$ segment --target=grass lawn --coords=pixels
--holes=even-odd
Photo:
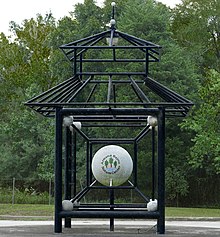
[[[47,205],[27,204],[0,204],[0,216],[5,216],[3,215],[12,216],[42,216],[53,217],[54,213],[54,205]],[[166,210],[166,216],[169,217],[220,217],[220,209],[196,208],[183,208],[167,207]],[[0,217],[1,219],[5,217]]]
[[[54,206],[52,205],[31,204],[13,204],[15,205],[9,204],[0,204],[0,215],[20,216],[53,216],[54,210]]]
[[[169,217],[219,217],[220,219],[220,209],[204,208],[183,208],[167,207],[166,210],[166,216]]]

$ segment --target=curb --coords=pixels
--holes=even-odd
[[[166,217],[165,220],[168,221],[220,221],[220,217]],[[2,219],[7,220],[24,219],[39,219],[54,220],[54,217],[52,216],[23,216],[5,215],[0,215],[0,220]],[[84,218],[83,218],[79,220],[89,220]],[[124,221],[122,220],[127,221],[124,219],[119,219],[117,220]],[[140,219],[133,219],[134,221]],[[105,218],[104,220],[106,220]],[[141,220],[143,220],[142,218]]]

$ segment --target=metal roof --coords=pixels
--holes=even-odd
[[[162,107],[165,108],[165,113],[167,117],[185,117],[193,103],[189,100],[149,77],[148,72],[150,63],[159,62],[161,46],[153,43],[119,31],[112,27],[111,29],[89,37],[59,46],[72,65],[74,69],[72,77],[57,85],[45,92],[29,100],[25,104],[37,112],[47,117],[54,117],[56,108],[58,107],[65,108],[73,108],[79,111],[85,108],[83,116],[80,111],[78,116],[76,111],[74,116],[81,120],[88,121],[94,121],[106,118],[107,114],[110,121],[123,119],[123,115],[112,116],[111,109],[122,109],[126,108],[135,109],[147,108],[150,109]],[[142,115],[135,114],[125,115],[124,118],[126,121],[141,119]],[[99,109],[106,109],[110,112],[104,115],[99,115]],[[137,71],[129,71],[129,65],[136,64]],[[93,110],[96,109],[97,113],[89,115],[89,109]],[[115,46],[114,38],[118,38],[119,44]],[[105,39],[108,38],[108,45],[106,45]],[[117,67],[117,65],[124,65],[122,66]]]

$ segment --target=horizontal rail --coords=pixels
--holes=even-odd
[[[64,45],[59,47],[62,49],[71,49],[69,48],[74,49],[139,49],[137,48],[142,49],[158,49],[162,48],[160,46],[148,45],[140,45],[134,46],[136,45],[122,46],[95,46],[79,45],[72,45],[66,46],[68,45]]]
[[[176,107],[183,106],[192,106],[193,104],[189,102],[152,102],[148,103],[140,102],[113,102],[109,103],[103,102],[86,102],[88,103],[82,102],[72,102],[68,103],[62,102],[61,103],[51,102],[47,103],[47,102],[40,103],[36,102],[31,102],[27,103],[24,103],[29,106],[49,107],[53,107],[72,106],[81,106],[83,105],[88,106],[92,105],[93,106],[134,106],[145,106],[156,107],[154,106],[161,107],[174,107],[178,109],[172,109],[173,112],[178,111],[176,112],[180,112],[182,111],[178,108]]]
[[[87,203],[85,204],[80,204],[80,208],[112,208],[110,207],[117,208],[145,208],[147,207],[147,203],[143,204],[144,203],[140,203],[134,204],[136,203],[119,204],[110,204],[104,203],[100,204],[92,203]]]
[[[61,211],[59,214],[60,217],[83,218],[129,218],[152,219],[158,219],[160,215],[159,212],[154,212],[135,210],[108,210],[104,209],[103,211],[99,210],[98,211],[90,210],[80,211],[82,210],[70,211]]]

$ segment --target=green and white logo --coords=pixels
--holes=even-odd
[[[117,155],[110,155],[110,154],[106,156],[102,159],[101,163],[102,167],[102,169],[103,171],[108,174],[113,174],[117,173],[120,169],[120,160],[115,156]]]

